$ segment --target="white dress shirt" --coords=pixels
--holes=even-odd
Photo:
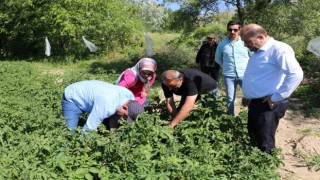
[[[270,95],[272,95],[271,98],[272,102],[277,102],[289,97],[292,93],[299,85],[303,78],[303,72],[298,62],[295,57],[295,54],[292,48],[287,44],[270,38],[257,52],[253,54],[249,60],[243,79],[242,87],[243,93],[245,98],[249,99],[260,98]]]

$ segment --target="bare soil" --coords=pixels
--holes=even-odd
[[[308,163],[303,157],[307,158],[311,158],[316,155],[320,154],[320,120],[315,118],[305,117],[305,113],[303,111],[303,106],[298,99],[292,98],[290,102],[289,110],[287,110],[285,117],[280,120],[276,135],[276,146],[282,148],[282,153],[284,157],[283,161],[283,165],[279,168],[278,172],[283,180],[320,180],[320,172],[308,167]]]

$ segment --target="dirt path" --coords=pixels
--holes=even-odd
[[[301,103],[296,99],[292,99],[290,103],[290,108],[286,113],[285,117],[280,120],[276,135],[276,146],[282,148],[282,153],[284,157],[283,162],[285,164],[278,169],[282,180],[320,180],[320,171],[316,172],[315,170],[309,170],[306,161],[298,155],[302,155],[309,158],[318,154],[320,154],[320,119],[308,118],[304,117]]]

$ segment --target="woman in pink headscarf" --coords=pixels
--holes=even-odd
[[[156,61],[150,58],[143,58],[139,60],[139,61],[135,66],[127,69],[121,74],[116,82],[117,85],[125,87],[129,89],[134,95],[136,102],[141,105],[147,105],[146,98],[149,92],[150,88],[153,84],[155,80],[156,76],[155,70],[156,72],[157,65]]]

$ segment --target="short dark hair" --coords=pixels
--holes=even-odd
[[[241,21],[239,20],[232,20],[228,22],[227,27],[233,25],[239,25],[240,28],[242,25]]]

